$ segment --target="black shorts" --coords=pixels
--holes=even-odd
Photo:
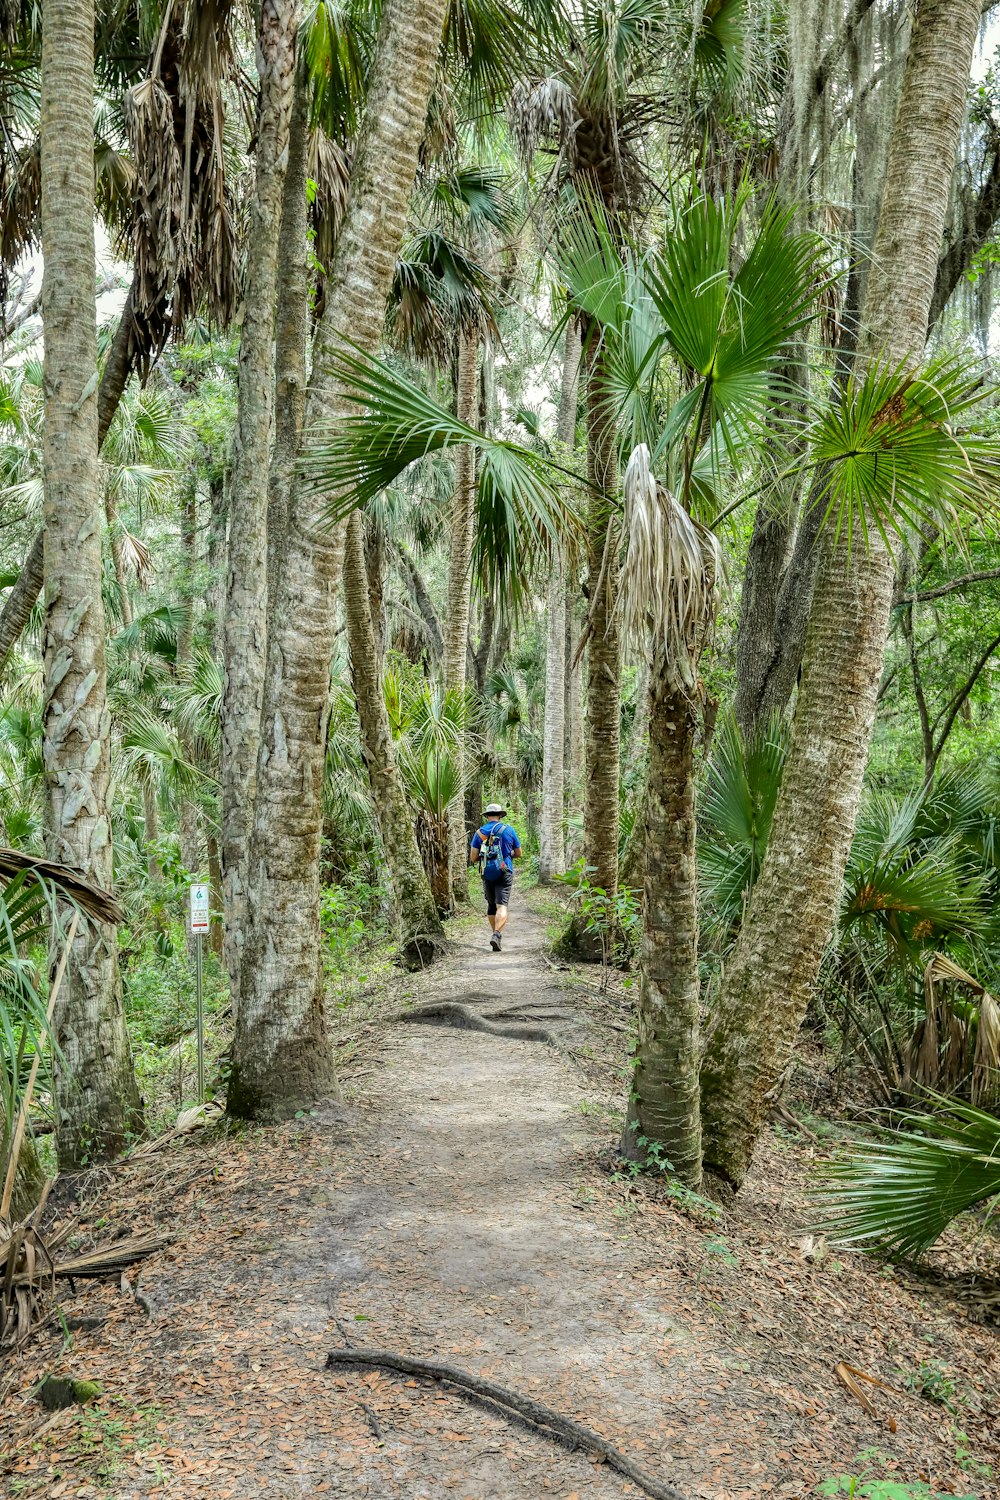
[[[496,880],[490,881],[484,878],[483,883],[484,892],[487,903],[488,915],[492,916],[496,914],[498,906],[508,906],[513,880],[513,872],[508,870],[504,869]]]

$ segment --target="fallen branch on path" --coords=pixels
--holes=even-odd
[[[456,1001],[439,1001],[408,1011],[397,1013],[389,1019],[393,1021],[430,1024],[441,1023],[461,1029],[476,1031],[504,1038],[543,1042],[555,1046],[559,1045],[555,1036],[546,1028],[530,1024],[512,1025],[497,1025],[487,1020],[470,1007]]]
[[[444,1363],[414,1358],[389,1351],[352,1347],[332,1351],[328,1354],[327,1369],[351,1364],[363,1368],[387,1368],[403,1374],[436,1380],[454,1388],[458,1393],[485,1405],[507,1419],[524,1424],[551,1440],[584,1452],[618,1472],[655,1500],[687,1500],[680,1490],[651,1476],[597,1433],[532,1399],[489,1380]]]

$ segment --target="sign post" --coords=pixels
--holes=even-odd
[[[204,1063],[203,967],[202,951],[203,935],[209,930],[210,916],[210,892],[208,884],[193,882],[190,887],[190,912],[191,930],[196,940],[196,1010],[197,1042],[198,1104],[204,1103],[205,1086]]]

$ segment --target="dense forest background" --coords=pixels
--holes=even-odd
[[[193,940],[185,920],[191,881],[209,883],[209,1087],[236,1120],[287,1118],[337,1089],[327,1018],[346,992],[395,963],[423,972],[445,952],[451,920],[479,898],[465,855],[486,803],[499,798],[523,837],[526,875],[560,898],[560,955],[630,972],[632,1054],[614,1139],[626,1159],[726,1197],[739,1190],[803,1045],[817,1047],[883,1124],[832,1168],[824,1211],[839,1235],[909,1254],[1000,1190],[1000,926],[1000,566],[995,302],[1000,214],[1000,81],[991,5],[975,0],[709,0],[388,0],[338,4],[48,0],[2,7],[0,158],[3,360],[0,376],[0,831],[12,851],[0,935],[4,1142],[14,1216],[32,1211],[47,1176],[115,1156],[192,1105]],[[50,979],[68,942],[65,983]]]

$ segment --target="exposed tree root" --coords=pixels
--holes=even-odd
[[[461,1029],[476,1031],[504,1038],[543,1042],[555,1046],[559,1045],[555,1036],[546,1028],[530,1024],[512,1025],[498,1025],[486,1019],[470,1007],[459,1002],[442,1000],[409,1011],[397,1013],[392,1019],[401,1022],[448,1025]]]
[[[354,1365],[363,1368],[387,1368],[403,1374],[431,1379],[445,1383],[467,1398],[475,1400],[509,1420],[515,1421],[562,1445],[585,1452],[603,1462],[636,1485],[654,1500],[687,1500],[678,1489],[651,1476],[595,1432],[524,1395],[445,1363],[417,1359],[390,1351],[353,1348],[330,1351],[326,1368]]]

